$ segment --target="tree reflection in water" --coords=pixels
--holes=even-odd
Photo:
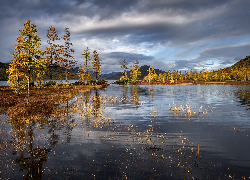
[[[239,91],[234,91],[236,96],[239,100],[239,102],[243,105],[245,105],[249,107],[250,105],[250,92],[248,88],[247,89],[237,90]],[[243,87],[245,87],[244,85]]]
[[[48,158],[48,153],[52,152],[52,148],[58,144],[59,136],[58,130],[65,128],[64,133],[67,139],[66,143],[69,144],[71,135],[72,125],[71,115],[73,111],[72,105],[66,100],[65,106],[55,105],[49,108],[43,108],[33,104],[18,104],[10,108],[9,109],[8,114],[10,118],[8,122],[11,126],[11,131],[12,139],[11,141],[13,150],[12,154],[17,156],[14,162],[19,163],[20,171],[27,171],[23,177],[25,179],[42,179],[42,175],[44,170],[43,165]],[[34,106],[39,108],[34,113]],[[45,129],[47,129],[48,133],[44,133]]]
[[[24,175],[24,179],[61,178],[73,177],[89,179],[96,177],[96,179],[106,179],[111,178],[120,179],[118,177],[135,179],[149,177],[153,179],[167,177],[174,179],[192,179],[192,177],[199,179],[216,179],[223,170],[223,176],[228,177],[233,174],[232,169],[225,171],[216,163],[206,159],[210,155],[206,150],[206,141],[190,135],[188,129],[196,131],[199,136],[205,131],[199,129],[204,126],[207,130],[206,119],[198,113],[199,97],[196,92],[190,97],[194,98],[191,105],[196,105],[197,112],[195,116],[191,116],[191,121],[186,120],[179,110],[169,112],[169,103],[174,102],[171,98],[177,94],[180,87],[169,87],[164,88],[152,86],[128,86],[115,86],[108,92],[101,94],[100,90],[77,94],[73,99],[66,99],[59,103],[41,108],[34,104],[32,106],[20,105],[9,109],[9,119],[12,148],[14,156],[10,158],[5,155],[5,164],[16,164]],[[176,119],[172,118],[172,113],[179,113]],[[185,91],[192,89],[197,90],[198,86],[192,86]],[[241,92],[242,99],[250,97]],[[5,177],[12,177],[9,172]],[[207,93],[200,93],[202,97]],[[171,108],[181,107],[176,105]],[[183,128],[187,132],[182,132]],[[196,138],[198,142],[192,140]],[[238,171],[237,176],[241,175]]]

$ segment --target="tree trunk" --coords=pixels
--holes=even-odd
[[[67,74],[68,74],[67,69],[66,67],[66,83],[68,83]]]
[[[29,92],[30,78],[30,69],[28,72],[28,82],[27,95],[28,96],[27,99],[27,104],[29,104]]]
[[[52,61],[52,53],[51,55],[51,61],[49,69],[50,71],[50,79],[52,82],[52,66],[53,68],[52,64],[53,66]]]

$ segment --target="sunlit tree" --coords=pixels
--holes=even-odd
[[[133,63],[132,68],[130,72],[131,78],[132,83],[136,83],[137,81],[137,77],[141,75],[139,61],[137,60],[134,62]]]
[[[158,76],[158,80],[159,80],[163,82],[164,82],[164,76],[161,72]]]
[[[144,79],[144,81],[148,81],[150,85],[151,80],[152,81],[154,81],[158,80],[158,76],[155,71],[153,65],[151,68],[149,65],[149,70],[146,71],[148,71],[148,75],[144,77],[143,81]]]
[[[32,76],[36,77],[38,72],[41,73],[40,71],[46,69],[46,62],[42,56],[43,56],[43,52],[40,48],[40,43],[41,39],[37,33],[36,25],[30,20],[28,20],[24,25],[24,29],[22,30],[18,30],[20,31],[20,35],[22,39],[20,42],[19,47],[19,52],[12,55],[15,57],[15,60],[18,56],[18,61],[13,61],[13,63],[20,63],[19,66],[21,68],[19,72],[22,72],[22,74],[27,80],[27,87],[28,85],[27,92],[28,96],[27,101],[28,104],[29,102],[29,95],[30,83]],[[11,81],[11,77],[9,77],[9,81]]]
[[[127,72],[127,68],[128,69],[126,65],[126,61],[124,58],[123,65],[122,64],[121,69],[124,70],[120,73],[122,73],[122,78],[121,76],[120,81],[122,81],[126,83],[130,80],[129,79]]]
[[[8,78],[8,82],[15,93],[19,94],[21,93],[20,88],[24,88],[25,87],[25,83],[21,83],[23,80],[26,81],[26,79],[23,72],[22,68],[23,63],[22,52],[23,41],[22,36],[19,36],[16,41],[18,42],[16,43],[18,44],[14,45],[15,49],[15,53],[14,53],[11,55],[15,58],[13,59],[12,59],[7,70]]]
[[[152,74],[152,79],[153,81],[157,81],[158,80],[158,76],[156,72],[155,71],[154,67],[152,66],[151,70]]]
[[[70,43],[70,35],[69,28],[66,27],[65,30],[66,34],[63,36],[63,40],[65,41],[63,50],[62,51],[63,57],[61,61],[61,66],[64,67],[65,67],[66,71],[65,70],[66,78],[66,83],[68,80],[68,72],[69,68],[71,68],[75,65],[74,56],[72,55],[74,52],[73,48],[72,50],[71,47],[74,44]]]
[[[100,62],[99,55],[95,49],[93,52],[93,66],[92,64],[93,73],[92,73],[95,79],[96,80],[100,79],[98,78],[101,77],[101,71],[102,73],[101,68]]]
[[[80,64],[80,67],[78,73],[80,83],[81,82],[85,82],[91,80],[91,74],[89,72],[89,68],[91,68],[91,63],[92,59],[90,55],[89,48],[87,47],[84,51],[84,53],[80,55],[83,55],[84,57],[84,62]]]

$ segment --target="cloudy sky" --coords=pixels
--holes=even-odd
[[[75,59],[79,65],[83,60],[82,54],[87,45],[92,52],[95,48],[102,59],[102,69],[104,73],[115,71],[121,71],[120,66],[125,58],[129,67],[137,58],[141,65],[149,64],[162,70],[200,69],[203,67],[216,69],[230,66],[246,56],[250,55],[250,0],[1,0],[0,5],[0,34],[1,38],[0,45],[0,62],[10,62],[16,41],[19,34],[19,29],[23,29],[23,24],[29,19],[37,25],[38,32],[41,38],[41,49],[45,50],[47,38],[46,34],[49,27],[51,26],[55,27],[60,37],[64,35],[65,26],[69,28],[73,45]]]

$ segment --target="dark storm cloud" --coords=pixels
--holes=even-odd
[[[155,19],[144,24],[130,24],[122,23],[117,26],[104,27],[100,26],[94,29],[86,30],[82,30],[87,34],[91,36],[98,36],[103,37],[112,36],[118,36],[126,34],[132,39],[128,40],[136,40],[136,43],[158,41],[169,41],[173,42],[173,45],[181,45],[182,43],[193,42],[206,39],[221,38],[228,36],[233,36],[237,35],[248,34],[248,30],[250,26],[248,18],[244,12],[248,12],[248,9],[250,2],[242,1],[208,1],[178,1],[140,1],[133,7],[131,7],[131,11],[136,8],[137,12],[133,18],[142,15],[156,13],[161,14],[157,17],[164,19],[169,17],[170,19],[176,16],[180,16],[187,17],[187,22],[180,23],[169,22],[159,22],[159,19]],[[128,41],[132,43],[134,41]],[[189,18],[190,22],[188,22]]]

